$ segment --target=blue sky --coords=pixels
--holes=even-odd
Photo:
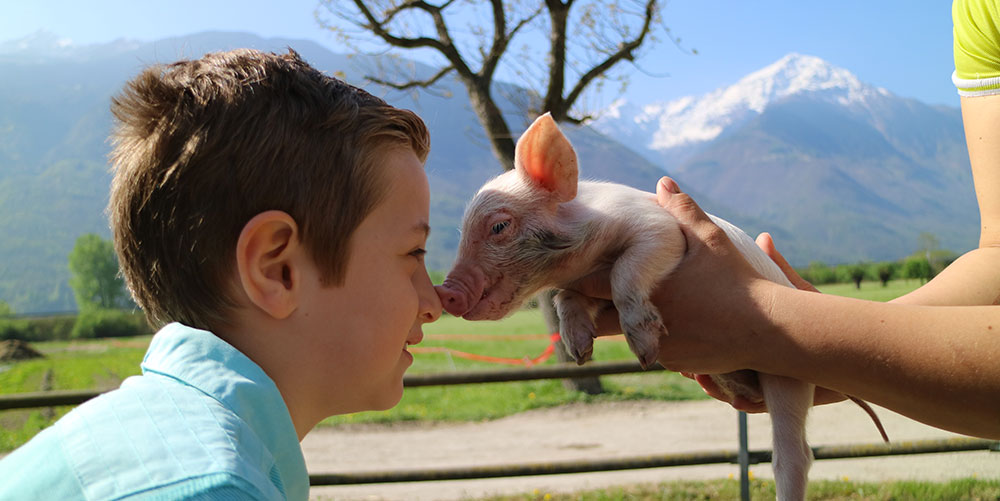
[[[817,56],[855,73],[862,81],[883,87],[896,94],[930,103],[957,106],[959,101],[950,79],[952,70],[950,1],[919,2],[896,0],[845,0],[837,2],[797,2],[770,0],[671,0],[664,5],[664,21],[685,49],[697,49],[697,56],[682,50],[667,40],[646,51],[632,75],[627,97],[633,102],[641,103],[706,93],[767,65],[792,52]],[[20,38],[42,29],[82,44],[105,42],[120,38],[151,40],[209,30],[245,31],[268,37],[308,38],[343,53],[333,36],[319,27],[313,14],[319,0],[91,0],[0,0],[0,41]]]

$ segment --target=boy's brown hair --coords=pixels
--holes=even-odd
[[[308,65],[293,50],[281,55],[244,50],[208,54],[201,59],[148,68],[127,84],[123,92],[112,100],[112,113],[117,120],[111,156],[113,174],[109,210],[115,246],[127,285],[154,328],[175,320],[197,328],[213,329],[225,324],[234,305],[235,245],[246,222],[266,210],[284,210],[298,223],[301,238],[328,284],[339,285],[344,279],[351,234],[386,194],[388,175],[380,162],[385,147],[396,145],[411,148],[423,163],[429,150],[429,135],[422,120],[410,111],[397,109],[362,90],[325,75]]]

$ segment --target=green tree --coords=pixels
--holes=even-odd
[[[874,264],[874,273],[880,281],[883,287],[887,287],[888,283],[896,274],[898,266],[893,262],[882,262]]]
[[[0,299],[0,319],[9,318],[13,316],[15,312],[11,306],[6,302]]]
[[[837,280],[835,270],[823,262],[817,261],[812,261],[802,275],[806,280],[815,285],[827,284],[836,282]]]
[[[915,255],[905,260],[903,266],[903,276],[908,279],[919,279],[922,283],[928,281],[932,276],[932,269],[930,263],[927,258],[923,256]]]
[[[111,242],[95,234],[86,234],[79,237],[69,255],[69,267],[71,274],[69,283],[74,292],[79,311],[95,309],[109,309],[122,307],[127,300],[127,293],[119,273],[119,267]]]
[[[846,279],[854,283],[857,289],[860,289],[861,283],[867,275],[867,265],[863,263],[857,263],[855,264],[847,265],[843,268],[843,272]]]

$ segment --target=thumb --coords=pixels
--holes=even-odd
[[[774,261],[789,280],[797,289],[819,292],[814,286],[800,276],[776,248],[773,239],[769,233],[763,232],[756,239],[757,245]]]
[[[682,192],[676,182],[669,177],[664,176],[659,181],[656,192],[658,203],[665,208],[682,224],[692,226],[696,223],[707,222],[711,223],[710,218],[706,214],[690,196]]]

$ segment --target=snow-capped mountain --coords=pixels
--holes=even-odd
[[[143,44],[139,41],[124,39],[119,39],[108,43],[85,45],[75,43],[72,39],[44,30],[40,30],[21,38],[0,42],[0,61],[37,64],[53,60],[63,60],[72,59],[76,62],[90,60],[96,58],[106,58],[134,50]]]
[[[903,98],[859,80],[854,74],[815,57],[791,54],[729,86],[698,96],[640,106],[620,101],[592,125],[660,165],[687,187],[718,201],[742,215],[766,222],[764,229],[780,228],[795,236],[786,248],[796,261],[850,259],[879,260],[912,252],[921,233],[933,233],[956,252],[974,247],[978,233],[977,212],[959,110]]]
[[[664,153],[674,149],[689,151],[698,145],[716,139],[727,130],[761,114],[771,104],[793,96],[809,93],[839,105],[862,109],[881,97],[890,95],[889,91],[863,83],[849,71],[835,66],[819,58],[793,53],[766,67],[748,75],[732,85],[698,96],[689,96],[671,101],[637,105],[620,98],[590,125],[605,133],[619,138],[632,148],[659,161]],[[673,155],[674,162],[687,154]]]
[[[613,181],[652,191],[663,165],[703,207],[751,232],[770,231],[787,258],[797,266],[816,260],[837,263],[898,258],[913,252],[920,232],[933,233],[945,248],[961,252],[976,245],[979,227],[959,109],[928,106],[861,83],[852,74],[815,58],[792,55],[727,87],[701,96],[640,108],[621,102],[597,123],[603,134],[587,127],[564,127],[579,154],[584,177]],[[315,67],[364,85],[358,58],[336,53],[306,40],[266,39],[243,33],[205,33],[139,44],[126,41],[80,47],[51,34],[42,34],[0,45],[0,231],[0,297],[20,311],[59,311],[73,308],[65,259],[76,237],[85,232],[107,233],[104,211],[109,180],[107,166],[110,97],[144,65],[238,46],[279,51],[291,46]],[[432,193],[431,224],[436,230],[428,245],[428,265],[442,271],[450,265],[459,237],[457,228],[467,199],[499,169],[460,83],[447,79],[445,92],[408,94],[368,85],[370,91],[401,107],[412,109],[425,118],[434,143],[426,166]],[[530,119],[514,101],[501,103],[516,131]],[[517,95],[518,89],[510,85],[501,95]],[[662,149],[649,149],[655,138]],[[431,76],[435,68],[418,67]]]

